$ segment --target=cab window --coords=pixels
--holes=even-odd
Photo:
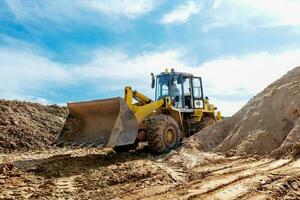
[[[177,108],[182,108],[182,76],[178,75],[174,75],[173,79],[173,83],[171,83],[170,90],[172,105],[176,107]]]
[[[167,75],[162,75],[157,78],[156,91],[156,100],[163,98],[169,95],[169,76]]]
[[[192,98],[191,91],[192,93],[191,86],[191,82],[189,77],[184,77],[183,79],[183,83],[184,99],[184,108],[188,108],[187,109],[194,107],[192,105]]]
[[[193,78],[193,86],[194,100],[194,104],[195,108],[203,108],[204,106],[203,100],[202,87],[202,83],[200,78]]]

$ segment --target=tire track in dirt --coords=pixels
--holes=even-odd
[[[238,199],[248,199],[246,200],[253,199],[265,199],[268,197],[261,194],[262,190],[261,192],[263,186],[271,185],[279,180],[285,179],[284,178],[288,175],[272,174],[272,173],[264,176],[256,177],[255,176],[256,180],[252,182],[249,182],[247,186],[248,191],[244,193],[239,196],[238,195]]]
[[[166,171],[169,175],[175,182],[174,184],[166,186],[157,186],[154,190],[151,188],[145,188],[134,193],[126,197],[125,199],[139,199],[150,198],[150,199],[154,196],[160,198],[160,195],[165,195],[173,191],[184,187],[191,178],[190,176],[193,172],[199,174],[207,179],[213,176],[213,178],[218,175],[213,173],[217,172],[216,173],[223,170],[230,169],[238,168],[242,166],[244,170],[245,169],[250,166],[255,167],[253,166],[258,166],[272,162],[272,160],[261,160],[257,161],[256,159],[251,158],[247,159],[243,159],[239,158],[240,159],[229,160],[233,162],[221,163],[214,165],[209,165],[197,167],[184,171],[182,170],[182,166],[177,166],[176,164],[170,165],[170,163],[164,161],[162,162],[156,163],[162,170]],[[203,181],[201,177],[201,181],[194,181],[194,184],[200,183]],[[182,195],[186,194],[186,192],[183,192]],[[231,172],[235,174],[235,171]]]
[[[237,194],[237,197],[242,194],[248,191],[249,188],[240,186],[242,182],[243,183],[249,179],[253,178],[253,176],[255,180],[260,174],[281,168],[291,163],[293,161],[291,160],[275,160],[277,161],[270,162],[269,165],[264,164],[255,166],[255,164],[254,164],[248,169],[247,170],[236,173],[225,174],[222,178],[218,176],[213,178],[211,181],[207,180],[205,181],[205,185],[195,186],[196,190],[192,191],[192,195],[188,194],[185,199],[192,199],[201,197],[214,192],[216,191],[228,189],[228,192],[226,192],[228,195],[231,189],[235,189]],[[211,196],[207,196],[207,199],[213,199],[217,197]],[[232,198],[233,193],[232,192],[228,199]],[[225,197],[223,192],[222,198],[226,198]],[[213,180],[217,178],[219,179],[217,180]]]
[[[249,177],[236,182],[237,183],[231,184],[222,188],[221,189],[203,196],[203,198],[210,199],[222,199],[226,200],[233,199],[241,199],[249,195],[253,195],[253,187],[258,188],[261,183],[265,183],[269,182],[270,183],[279,179],[276,177],[272,178],[271,179],[269,175],[261,175],[263,176],[258,175],[260,176]]]
[[[61,190],[68,193],[73,192],[78,188],[75,185],[75,179],[79,176],[70,176],[68,177],[63,177],[57,178],[55,182],[53,183],[57,186],[58,190]]]
[[[278,168],[278,169],[272,171],[269,176],[271,177],[269,181],[259,183],[258,187],[257,187],[253,189],[255,195],[251,195],[248,199],[268,198],[277,199],[300,199],[300,159],[297,160],[282,168]]]
[[[205,168],[209,168],[209,170],[205,169],[201,169],[201,168],[197,170],[193,169],[194,172],[197,173],[202,173],[206,174],[206,177],[214,177],[228,175],[237,173],[250,168],[259,167],[267,165],[273,161],[271,160],[260,160],[253,162],[253,160],[248,160],[245,162],[239,162],[231,164],[230,163],[227,165],[219,167],[216,167],[212,169],[208,166]],[[199,181],[202,182],[202,180]],[[242,163],[244,164],[239,164]]]
[[[177,167],[176,165],[171,165],[166,162],[158,162],[156,165],[166,172],[176,183],[181,182],[185,182],[187,179],[187,172],[182,169],[181,167]]]
[[[164,186],[156,186],[154,190],[151,188],[142,190],[138,190],[140,191],[133,193],[136,195],[137,193],[139,197],[130,196],[130,198],[126,196],[126,199],[136,199],[148,197],[155,195],[158,195],[166,193],[175,189],[182,185],[185,182],[190,181],[188,176],[189,172],[189,170],[184,171],[182,167],[183,166],[178,166],[175,164],[171,164],[166,161],[161,161],[154,164],[158,166],[163,170],[168,173],[168,174],[172,179],[175,183],[170,185]],[[205,170],[198,172],[205,174],[210,174],[210,173],[222,170],[229,168],[236,167],[240,166],[240,164],[245,164],[242,166],[248,166],[250,162],[256,161],[256,159],[250,158],[244,159],[238,158],[231,159],[229,160],[233,162],[226,163],[224,167],[221,163],[217,166],[211,166],[214,168],[210,170],[209,171]],[[203,168],[203,165],[202,167],[199,168]],[[200,167],[195,167],[198,168]]]
[[[190,183],[186,183],[178,184],[173,187],[169,187],[167,191],[163,191],[158,193],[154,192],[145,199],[158,199],[156,198],[171,199],[177,198],[184,199],[194,199],[203,198],[212,199],[217,198],[221,193],[215,192],[224,190],[223,194],[229,194],[229,189],[235,190],[236,196],[240,196],[250,190],[248,187],[240,188],[238,184],[240,184],[249,179],[256,176],[261,178],[260,174],[281,168],[287,165],[293,161],[289,160],[276,160],[274,161],[266,160],[264,161],[258,161],[248,166],[248,169],[242,171],[230,173],[223,175],[218,170],[216,174],[212,174],[202,180],[198,181],[193,181]],[[233,197],[231,196],[229,199]]]
[[[252,188],[252,191],[248,193],[250,194],[245,195],[244,199],[250,200],[259,199],[300,199],[300,174],[296,175],[288,174],[284,174],[286,175],[275,175],[267,181],[259,184],[254,188]]]

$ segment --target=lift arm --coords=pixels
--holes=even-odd
[[[138,122],[138,124],[142,122],[143,118],[144,119],[152,113],[157,110],[163,107],[167,107],[166,108],[171,106],[171,102],[169,97],[155,101],[152,100],[138,91],[133,91],[131,87],[125,87],[125,92],[124,99],[128,106],[133,112]],[[134,99],[139,103],[134,104],[132,99]]]

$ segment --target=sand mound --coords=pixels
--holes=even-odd
[[[15,150],[21,150],[41,148],[49,146],[57,134],[61,127],[64,122],[67,112],[65,108],[56,105],[44,106],[36,103],[32,103],[16,101],[12,101],[0,100],[0,152],[7,152]]]
[[[295,157],[300,151],[300,67],[293,70],[269,86],[263,91],[253,98],[238,112],[234,116],[223,121],[213,126],[203,130],[187,140],[187,143],[196,143],[199,147],[205,151],[229,152],[237,154],[250,154],[265,155],[270,154],[276,157],[292,153]]]

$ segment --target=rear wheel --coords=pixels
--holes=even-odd
[[[147,137],[148,143],[150,149],[153,153],[158,154],[166,153],[175,148],[179,146],[180,142],[179,137],[179,131],[180,133],[179,127],[177,123],[172,117],[165,115],[158,115],[149,118],[148,127]]]

